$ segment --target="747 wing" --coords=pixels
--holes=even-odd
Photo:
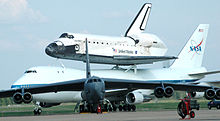
[[[165,89],[169,87],[170,91],[175,90],[181,91],[196,92],[210,91],[210,92],[206,94],[211,94],[212,92],[218,96],[220,96],[220,88],[217,87],[205,86],[190,84],[167,83],[159,82],[148,81],[132,80],[114,79],[108,78],[100,78],[105,84],[105,90],[116,89],[127,88],[128,90],[143,89],[152,89],[162,91],[166,91]],[[0,91],[0,98],[8,97],[12,97],[16,92],[25,93],[23,92],[28,92],[32,94],[45,93],[51,92],[68,91],[83,91],[84,87],[84,84],[89,82],[90,83],[99,83],[98,81],[94,80],[89,81],[85,78],[86,79],[83,79],[68,81],[56,83],[40,86],[34,86],[32,87],[15,89],[5,90]]]

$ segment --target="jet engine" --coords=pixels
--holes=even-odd
[[[60,103],[52,103],[40,102],[40,104],[39,105],[44,108],[48,108],[54,106],[60,105]]]
[[[156,89],[155,87],[154,94],[157,98],[162,98],[164,95],[164,89],[161,87],[157,87]]]
[[[214,89],[207,89],[205,92],[204,96],[207,100],[211,100],[215,98],[216,93]]]
[[[174,89],[170,86],[168,86],[164,88],[162,87],[156,87],[154,91],[154,95],[158,98],[161,98],[165,96],[166,98],[167,96],[167,98],[172,96],[174,91]]]
[[[151,98],[149,98],[146,96],[145,96],[142,94],[138,92],[131,92],[127,94],[126,97],[126,103],[132,105],[132,104],[136,104],[144,102],[147,102],[151,100]]]
[[[164,89],[164,96],[168,98],[172,96],[174,92],[174,89],[172,87],[168,86]]]
[[[26,104],[31,102],[33,98],[32,97],[31,93],[27,92],[25,92],[22,98],[23,102],[26,103]]]
[[[22,94],[20,92],[16,92],[13,96],[13,101],[17,104],[21,104],[22,102]]]
[[[129,104],[133,104],[142,103],[144,99],[143,95],[141,93],[135,92],[131,92],[127,94],[126,97],[126,102]]]
[[[195,99],[201,98],[204,97],[204,92],[190,92],[191,97]]]
[[[26,92],[22,95],[20,92],[16,92],[13,96],[13,101],[17,104],[21,104],[22,102],[26,103],[26,104],[31,102],[33,98],[32,97],[31,93],[27,92]]]

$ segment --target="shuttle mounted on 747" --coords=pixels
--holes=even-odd
[[[45,51],[48,55],[56,58],[83,61],[85,61],[85,39],[88,40],[90,60],[91,63],[109,64],[118,65],[128,65],[147,64],[151,64],[158,61],[162,61],[176,58],[173,56],[164,56],[167,50],[166,45],[155,35],[147,33],[144,33],[146,26],[150,13],[152,5],[150,4],[144,4],[132,23],[128,29],[123,37],[104,36],[100,35],[83,34],[77,33],[64,33],[54,42],[50,44],[46,47]]]
[[[172,97],[174,90],[177,90],[191,92],[202,92],[206,98],[210,100],[215,98],[220,100],[220,88],[211,86],[195,85],[194,82],[198,83],[200,79],[204,78],[208,74],[220,73],[220,71],[207,71],[205,67],[202,67],[202,63],[209,25],[201,24],[198,27],[178,56],[179,59],[175,60],[173,64],[169,68],[155,69],[138,69],[136,74],[132,71],[125,72],[125,69],[118,69],[114,70],[110,69],[106,69],[90,70],[88,48],[88,41],[85,42],[86,52],[86,71],[75,69],[67,69],[56,67],[34,67],[27,70],[23,76],[12,85],[12,89],[0,91],[0,98],[9,97],[13,97],[14,101],[19,104],[23,102],[25,103],[29,103],[33,100],[43,107],[48,107],[57,105],[66,102],[81,102],[80,109],[81,112],[86,111],[97,111],[97,107],[101,106],[103,110],[109,110],[113,108],[115,110],[126,110],[131,109],[135,110],[135,104],[151,100],[150,97],[153,93],[157,98],[168,97]],[[39,109],[34,112],[38,113]],[[108,102],[109,106],[104,102]]]

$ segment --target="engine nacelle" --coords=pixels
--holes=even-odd
[[[172,96],[174,92],[174,90],[171,86],[167,86],[164,90],[164,96],[168,98]]]
[[[145,101],[144,98],[143,94],[142,94],[138,92],[131,92],[127,94],[126,97],[126,103],[129,104],[136,104],[141,103]]]
[[[156,87],[154,91],[154,95],[158,98],[162,98],[163,97],[165,92],[164,93],[164,89],[161,87]]]
[[[25,92],[22,98],[23,102],[26,103],[26,104],[31,102],[33,98],[31,93],[27,92]]]
[[[48,108],[54,106],[60,105],[60,103],[52,103],[40,102],[40,104],[39,105],[44,108]]]
[[[215,98],[216,93],[214,89],[207,89],[205,92],[204,96],[207,100],[211,100]]]
[[[195,99],[201,98],[204,97],[204,92],[190,92],[191,97]]]
[[[13,101],[17,104],[21,104],[22,102],[22,94],[20,92],[16,92],[13,96]]]

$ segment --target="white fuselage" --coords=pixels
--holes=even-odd
[[[78,44],[79,46],[79,50],[75,52],[77,53],[75,54],[85,54],[85,39],[89,40],[88,41],[88,45],[89,54],[96,55],[103,55],[108,56],[121,55],[140,56],[153,56],[151,55],[158,56],[162,56],[166,53],[167,49],[166,45],[156,36],[152,34],[143,33],[139,38],[139,43],[135,44],[134,40],[128,37],[120,37],[108,36],[96,35],[86,34],[68,33],[68,35],[72,35],[74,38],[63,37],[56,40],[62,42],[65,46],[69,46]]]
[[[142,56],[164,56],[167,50],[167,48],[165,44],[156,36],[152,34],[142,33],[136,36],[139,43],[135,43],[135,42],[132,38],[128,37],[121,37],[107,36],[95,35],[87,34],[67,33],[63,33],[67,35],[66,36],[62,36],[47,46],[46,50],[45,50],[48,55],[56,58],[67,59],[82,61],[84,61],[85,49],[85,40],[89,41],[88,42],[88,51],[91,56],[90,57],[92,63],[112,64],[117,65],[122,65],[128,63],[130,63],[128,65],[140,64],[147,63],[152,63],[155,61],[145,62],[138,62],[133,64],[133,62],[118,62],[118,60],[110,59],[116,56],[129,56],[133,57]]]
[[[188,76],[188,73],[206,71],[204,68],[200,68],[192,70],[186,69],[188,70],[182,70],[184,69],[178,70],[169,68],[166,68],[162,69],[144,69],[140,70],[138,69],[136,74],[131,70],[127,72],[124,72],[126,71],[122,69],[116,70],[109,69],[101,70],[92,70],[92,75],[105,78],[121,79],[132,80],[153,81],[160,81],[174,83],[183,83],[195,81],[200,79],[204,77],[203,76],[199,77],[194,77]],[[31,86],[44,85],[60,82],[73,80],[85,78],[85,71],[81,70],[66,68],[65,69],[60,67],[35,67],[28,69],[25,74],[12,85],[12,88],[31,87]],[[49,93],[35,94],[33,96],[33,100],[35,101],[51,103],[77,102],[82,100],[81,93],[81,91],[68,91],[64,92],[59,92],[55,93],[53,92]],[[140,92],[144,95],[148,95],[152,93],[152,90],[135,90]],[[106,92],[110,91],[112,90],[108,90]]]

